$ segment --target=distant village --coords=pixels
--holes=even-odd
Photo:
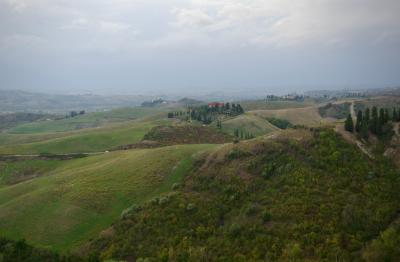
[[[358,91],[349,91],[345,90],[341,91],[333,91],[323,90],[321,91],[310,91],[306,92],[303,94],[292,93],[279,96],[275,95],[267,95],[266,97],[266,101],[304,101],[305,99],[312,98],[322,98],[327,99],[344,98],[348,98],[365,97],[368,95],[364,92]]]

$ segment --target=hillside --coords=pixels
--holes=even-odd
[[[284,119],[295,125],[318,126],[327,121],[322,118],[319,113],[317,107],[305,107],[301,108],[290,108],[286,109],[266,110],[258,110],[250,111],[249,113],[253,114],[259,117],[266,118],[273,118]]]
[[[279,130],[277,127],[271,124],[266,120],[262,118],[255,115],[249,114],[245,114],[226,120],[221,123],[221,130],[229,134],[233,135],[235,130],[240,130],[251,133],[252,135],[257,136],[264,135],[274,131]]]
[[[383,261],[382,252],[394,261],[399,257],[398,251],[387,255],[384,251],[385,244],[380,237],[396,218],[400,209],[400,183],[397,172],[391,163],[384,159],[370,160],[354,146],[349,144],[331,130],[289,130],[272,139],[258,139],[225,146],[196,164],[197,170],[185,179],[185,183],[177,191],[138,206],[97,239],[82,248],[83,253],[95,252],[103,259],[126,259],[132,261],[141,259],[160,260],[184,260],[195,261],[212,259],[218,261],[352,261],[364,258],[368,261]],[[377,243],[364,249],[375,238]]]
[[[214,148],[214,145],[184,145],[169,147],[112,152],[106,154],[78,159],[59,161],[28,160],[19,162],[0,163],[0,231],[2,235],[14,239],[25,238],[30,243],[43,247],[65,251],[75,247],[99,233],[120,217],[122,211],[134,204],[140,204],[172,189],[173,184],[180,182],[192,167],[192,160],[195,155]],[[33,177],[23,177],[23,173],[37,174]],[[14,176],[18,176],[20,180],[10,179]]]
[[[0,112],[22,112],[27,110],[37,112],[43,111],[48,112],[55,112],[64,113],[71,110],[82,110],[93,111],[97,110],[131,106],[137,106],[143,101],[150,98],[149,97],[128,95],[122,96],[106,96],[86,94],[82,95],[70,95],[50,94],[30,92],[15,90],[0,90]]]

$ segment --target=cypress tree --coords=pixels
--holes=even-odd
[[[366,108],[364,115],[364,119],[367,124],[369,123],[370,119],[370,109],[368,108]]]
[[[236,129],[234,131],[234,136],[238,138],[239,138],[239,131],[240,130]]]
[[[361,128],[363,120],[363,115],[361,110],[359,110],[357,116],[356,124],[355,129],[357,133],[361,132]]]
[[[348,113],[348,116],[345,122],[345,130],[349,132],[353,132],[354,128],[354,125],[353,120],[350,113],[349,115]]]
[[[369,127],[371,132],[374,134],[377,134],[379,122],[378,114],[378,110],[377,107],[374,106],[372,109],[370,125]]]
[[[368,140],[369,135],[368,124],[365,120],[362,122],[360,134],[363,139]]]
[[[390,116],[389,111],[386,107],[384,110],[384,124],[388,123],[390,120]]]
[[[399,122],[400,120],[400,108],[398,108],[397,113],[397,122]]]
[[[397,115],[398,113],[395,107],[394,106],[392,116],[392,120],[393,122],[397,122],[398,120],[398,116]]]
[[[385,124],[385,112],[383,108],[380,108],[379,111],[379,125],[382,126]]]

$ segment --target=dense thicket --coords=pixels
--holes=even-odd
[[[122,220],[114,224],[107,235],[92,242],[88,250],[97,253],[102,258],[126,259],[141,261],[210,261],[349,261],[365,259],[370,262],[391,247],[380,243],[387,238],[380,236],[396,217],[400,208],[400,184],[399,175],[393,166],[383,158],[378,157],[374,160],[367,158],[353,145],[347,143],[331,130],[316,130],[312,133],[296,130],[300,133],[288,135],[294,139],[281,137],[271,141],[241,143],[225,149],[199,163],[198,171],[193,173],[174,193],[158,198],[143,206],[131,208],[129,212],[125,212]],[[384,261],[396,261],[399,257],[397,252],[387,254]],[[374,238],[378,243],[365,248]]]

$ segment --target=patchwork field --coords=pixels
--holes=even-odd
[[[3,163],[0,167],[0,234],[13,239],[25,238],[29,242],[39,246],[60,250],[65,250],[76,247],[106,228],[119,217],[122,211],[133,204],[139,204],[156,196],[161,193],[170,191],[173,184],[179,182],[191,168],[194,155],[215,148],[215,145],[182,145],[151,149],[146,149],[112,152],[80,159],[48,162],[29,161],[24,163]],[[8,184],[12,176],[20,173],[26,170],[38,170],[38,177],[15,184]]]

